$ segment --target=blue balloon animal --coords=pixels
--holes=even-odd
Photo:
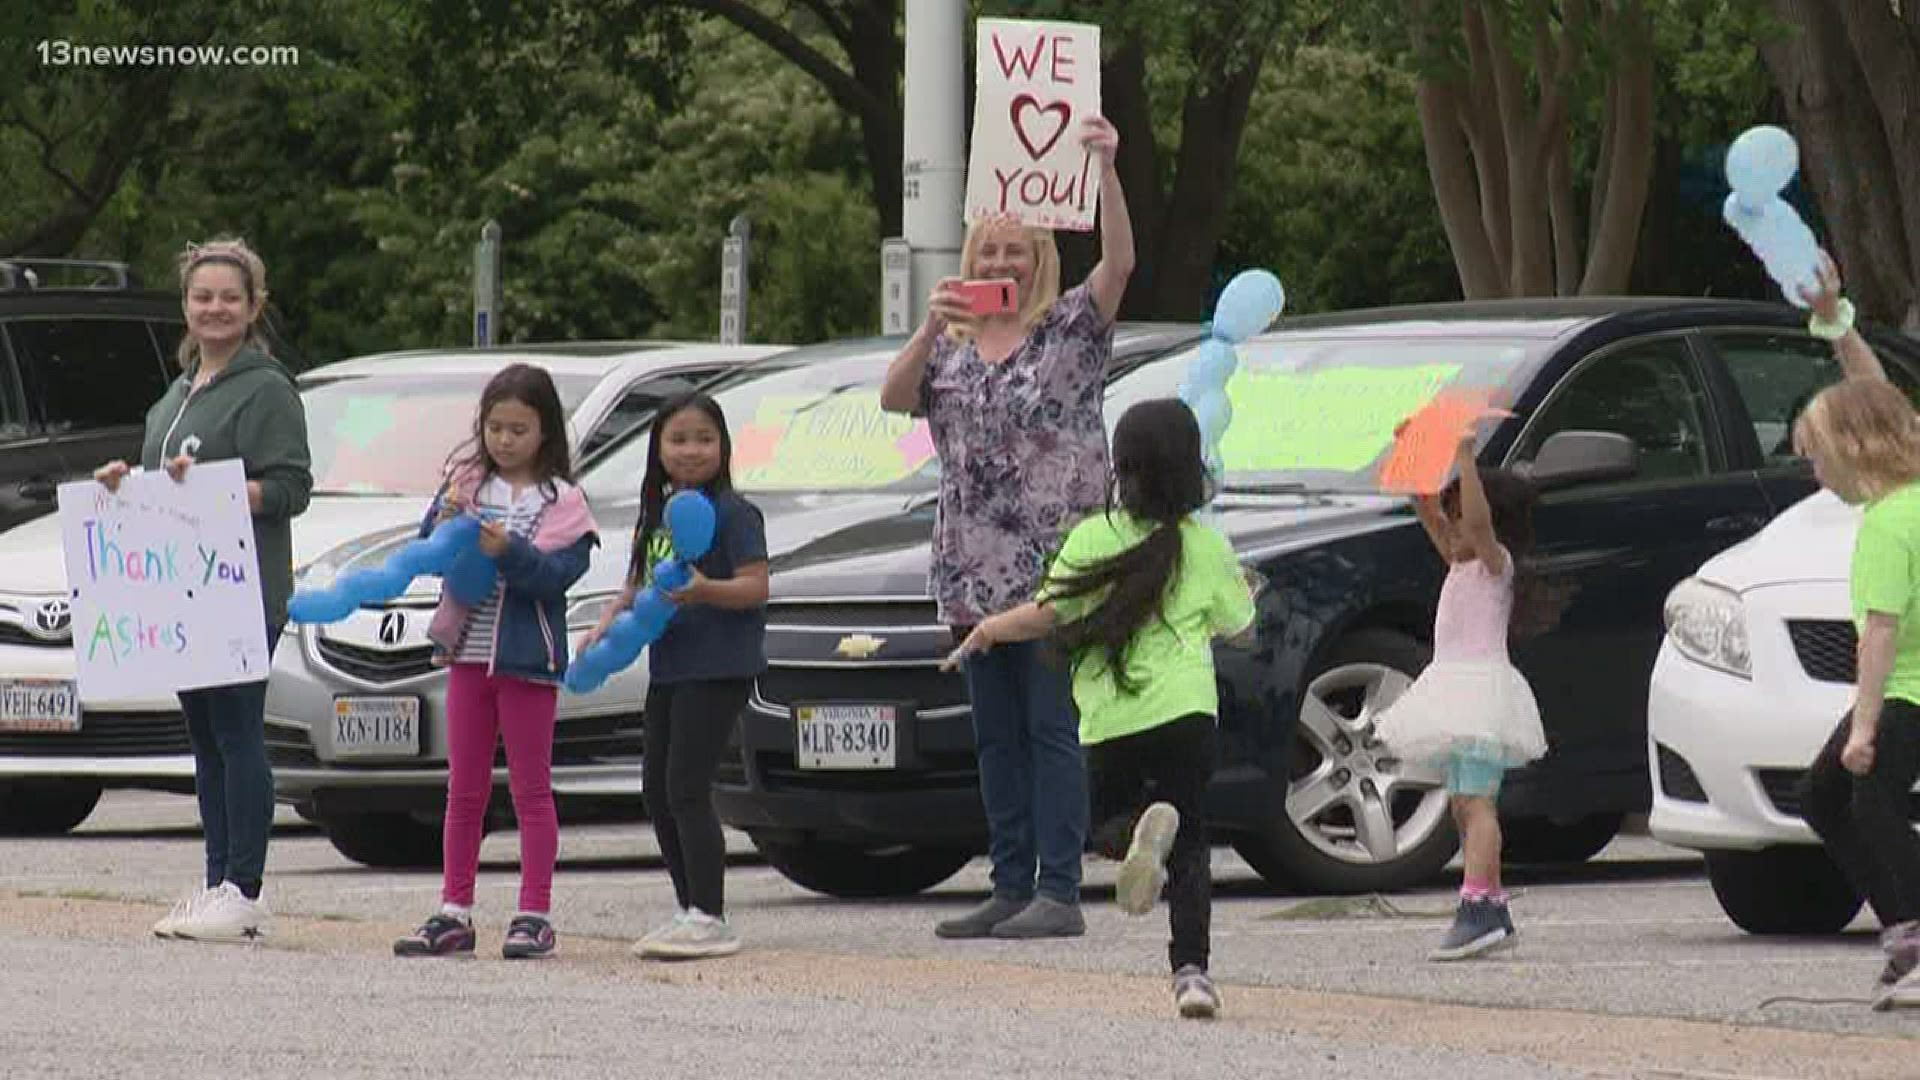
[[[697,491],[685,491],[676,494],[666,503],[665,518],[675,555],[656,564],[652,583],[637,595],[631,608],[614,618],[601,638],[579,654],[569,666],[564,680],[567,690],[580,695],[597,689],[613,674],[633,664],[643,650],[663,634],[677,609],[668,594],[685,587],[692,577],[691,565],[711,549],[716,525],[714,508],[705,495]]]
[[[458,601],[471,605],[485,600],[495,590],[496,574],[495,562],[479,548],[480,518],[465,513],[440,524],[429,537],[411,541],[379,567],[350,570],[324,589],[300,589],[289,603],[289,618],[296,623],[310,624],[339,622],[361,606],[383,602],[401,594],[417,575],[441,575],[446,587]]]
[[[1280,315],[1285,303],[1284,287],[1274,274],[1264,270],[1248,270],[1236,275],[1219,296],[1207,337],[1189,367],[1186,378],[1180,388],[1180,398],[1193,410],[1201,430],[1204,459],[1209,474],[1218,482],[1223,473],[1220,451],[1221,441],[1234,416],[1226,387],[1238,364],[1235,346],[1265,330]]]
[[[1786,130],[1764,124],[1748,129],[1729,148],[1725,168],[1731,191],[1723,205],[1723,218],[1758,256],[1788,301],[1803,308],[1810,306],[1801,294],[1802,287],[1817,287],[1820,259],[1817,240],[1796,211],[1780,195],[1797,173],[1799,159],[1797,143]]]

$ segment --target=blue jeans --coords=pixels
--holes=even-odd
[[[995,894],[1022,901],[1032,898],[1036,890],[1042,895],[1066,903],[1077,903],[1089,813],[1087,771],[1079,740],[1068,675],[1038,643],[1000,644],[965,661],[983,800],[990,832],[991,878]]]
[[[262,681],[178,693],[195,759],[195,784],[206,848],[206,883],[209,888],[230,880],[251,897],[259,895],[275,806],[273,779],[264,744],[264,707],[268,682]],[[267,650],[270,659],[282,631],[278,627],[267,628]]]

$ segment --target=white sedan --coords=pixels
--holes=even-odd
[[[1822,490],[1787,509],[1758,534],[1712,559],[1672,591],[1666,605],[1667,632],[1651,681],[1648,714],[1650,767],[1655,782],[1650,827],[1657,840],[1704,852],[1711,885],[1725,913],[1743,929],[1757,934],[1835,932],[1852,922],[1863,901],[1826,855],[1799,811],[1798,782],[1852,700],[1856,637],[1849,610],[1848,567],[1861,512]]]

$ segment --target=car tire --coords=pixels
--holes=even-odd
[[[65,835],[87,819],[101,799],[103,791],[101,784],[86,781],[66,780],[17,779],[0,782],[0,835],[20,837]]]
[[[1812,845],[1776,846],[1760,851],[1709,851],[1705,856],[1710,885],[1725,914],[1743,930],[1756,935],[1832,934],[1840,932],[1854,919],[1864,901],[1822,848]]]
[[[1343,894],[1398,890],[1426,881],[1444,867],[1459,848],[1440,774],[1427,768],[1391,759],[1371,737],[1373,720],[1429,662],[1431,652],[1408,634],[1373,627],[1348,634],[1323,654],[1302,690],[1301,713],[1282,802],[1286,808],[1276,820],[1231,838],[1235,849],[1256,872],[1276,886]],[[1367,837],[1356,824],[1363,819],[1377,826]],[[1329,795],[1323,807],[1310,805],[1316,793]]]
[[[427,822],[405,812],[331,813],[322,818],[320,824],[335,849],[346,858],[370,867],[384,869],[436,869],[442,865],[442,826],[437,822]]]
[[[943,847],[908,846],[874,849],[856,845],[819,842],[775,842],[754,838],[755,845],[770,866],[795,884],[812,891],[839,898],[858,899],[912,896],[945,881],[959,871],[973,856],[969,851]]]
[[[1568,819],[1530,817],[1501,820],[1503,862],[1516,865],[1576,864],[1585,862],[1606,848],[1617,834],[1624,819],[1621,813],[1599,813]]]

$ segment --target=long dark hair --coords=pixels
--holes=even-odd
[[[1480,467],[1478,473],[1488,504],[1496,537],[1507,550],[1513,565],[1513,603],[1508,632],[1514,640],[1534,637],[1554,629],[1571,595],[1564,583],[1550,582],[1539,572],[1533,558],[1535,536],[1532,515],[1538,491],[1528,478],[1504,468]],[[1450,518],[1458,519],[1460,492],[1457,478],[1443,492],[1441,505]]]
[[[1178,576],[1182,555],[1181,522],[1207,502],[1209,494],[1198,425],[1190,409],[1178,399],[1158,399],[1141,402],[1128,409],[1116,426],[1112,445],[1113,471],[1108,513],[1115,499],[1130,516],[1153,524],[1152,533],[1130,549],[1087,567],[1071,567],[1052,593],[1057,600],[1097,595],[1099,599],[1083,616],[1058,628],[1055,637],[1076,666],[1099,649],[1122,692],[1130,696],[1140,689],[1127,671],[1127,655],[1134,638],[1149,619],[1164,619],[1163,602]]]
[[[720,441],[720,462],[717,472],[701,489],[710,495],[733,491],[730,469],[732,452],[731,439],[724,412],[716,400],[704,393],[690,392],[670,400],[659,408],[652,421],[643,485],[642,515],[636,523],[628,571],[628,581],[637,583],[641,577],[653,535],[665,525],[664,517],[670,483],[662,455],[662,442],[668,421],[683,412],[693,408],[705,414],[718,430]]]
[[[559,395],[550,375],[543,367],[516,362],[500,370],[485,385],[476,411],[470,438],[448,456],[453,471],[478,468],[484,480],[498,473],[498,467],[486,449],[485,428],[488,415],[495,406],[506,401],[516,401],[532,409],[538,416],[541,428],[541,442],[534,459],[534,467],[550,499],[554,495],[553,480],[563,480],[570,483],[574,480],[567,420]]]

